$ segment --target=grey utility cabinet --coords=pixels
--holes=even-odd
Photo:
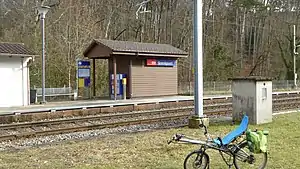
[[[249,76],[251,77],[240,77],[229,79],[232,80],[232,103],[233,113],[232,113],[234,121],[239,121],[242,119],[243,113],[247,114],[249,118],[249,122],[252,124],[259,124],[272,122],[272,82],[271,78],[263,77]]]

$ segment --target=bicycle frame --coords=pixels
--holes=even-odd
[[[246,134],[248,130],[248,118],[245,114],[238,128],[227,134],[223,139],[219,137],[215,139],[211,139],[208,133],[207,128],[204,124],[202,120],[199,126],[200,128],[204,127],[205,131],[203,132],[207,139],[205,141],[186,137],[186,136],[178,134],[174,135],[171,141],[167,142],[169,144],[174,140],[179,143],[184,143],[200,145],[200,148],[189,153],[186,158],[184,164],[189,157],[195,152],[199,157],[200,154],[200,163],[204,155],[207,160],[209,165],[209,156],[205,151],[208,149],[212,149],[218,151],[222,157],[223,161],[224,161],[230,169],[233,165],[237,168],[237,161],[248,162],[246,163],[252,164],[257,160],[254,156],[255,152],[251,151],[252,146],[249,149],[248,144],[252,142],[248,140],[248,135]],[[262,165],[263,169],[266,165],[267,155],[264,151],[264,161]],[[223,152],[224,153],[230,156],[229,160],[225,160]],[[268,132],[263,132],[264,135],[268,135]],[[244,149],[248,147],[249,153]],[[232,164],[230,162],[232,156],[233,158]],[[238,139],[242,137],[242,140]],[[257,129],[254,131],[257,132]]]
[[[193,144],[200,145],[199,151],[200,149],[203,153],[204,152],[208,149],[212,149],[220,152],[221,155],[224,162],[229,166],[231,164],[228,164],[224,157],[222,153],[225,153],[229,155],[231,156],[229,157],[236,156],[238,160],[240,160],[244,162],[249,158],[250,154],[247,153],[242,149],[238,146],[246,142],[246,139],[244,139],[238,142],[237,144],[235,143],[236,139],[231,142],[230,144],[226,145],[219,145],[214,142],[210,137],[207,132],[206,126],[205,128],[205,135],[207,139],[206,141],[199,140],[187,137],[183,135],[178,134],[174,135],[172,139],[181,144]],[[173,141],[169,141],[168,144],[169,144]],[[243,153],[236,153],[240,151]],[[244,135],[244,134],[238,137],[238,138]]]
[[[173,138],[174,141],[175,139],[178,143],[185,144],[194,144],[199,145],[203,148],[208,149],[212,149],[227,153],[228,152],[229,152],[233,155],[236,150],[234,151],[231,149],[229,148],[233,146],[233,147],[238,148],[238,146],[247,140],[244,139],[236,144],[234,144],[232,143],[226,146],[220,146],[213,142],[213,140],[209,139],[209,138],[205,141],[193,139],[194,138],[189,138],[183,135],[180,135],[176,134]]]

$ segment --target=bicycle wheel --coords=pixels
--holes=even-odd
[[[236,169],[263,169],[266,167],[267,161],[267,152],[265,153],[261,153],[257,154],[251,153],[247,146],[248,146],[247,142],[244,142],[238,147],[242,148],[233,156],[234,160],[234,165]]]
[[[206,169],[208,167],[209,161],[209,157],[204,151],[204,154],[201,150],[197,150],[192,152],[187,155],[184,161],[184,169]],[[203,155],[202,158],[201,160],[201,155]]]

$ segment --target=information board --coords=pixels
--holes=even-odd
[[[89,87],[90,83],[90,61],[88,60],[78,60],[77,63],[77,73],[78,83],[78,87]]]
[[[81,68],[79,69],[78,70],[78,77],[81,78],[90,77],[90,69],[88,68]]]

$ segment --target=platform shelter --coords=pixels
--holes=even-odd
[[[183,58],[188,57],[188,53],[182,50],[167,44],[144,43],[128,41],[121,41],[101,39],[94,39],[84,52],[84,57],[92,60],[93,66],[92,71],[93,69],[93,94],[95,97],[95,73],[95,59],[108,59],[108,71],[110,76],[109,83],[110,92],[113,99],[119,99],[123,92],[122,83],[126,83],[126,98],[169,96],[178,94],[177,84],[178,84],[177,62],[179,58]],[[117,88],[116,92],[113,91]]]
[[[33,61],[34,57],[37,56],[34,52],[27,48],[24,43],[6,42],[0,42],[0,81],[1,79],[0,88],[0,107],[26,106],[30,104],[30,85],[29,70],[29,66]]]

